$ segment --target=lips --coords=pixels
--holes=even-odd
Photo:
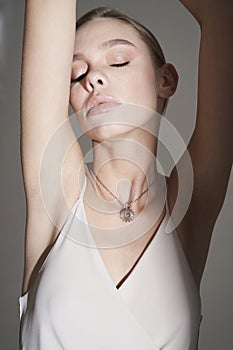
[[[111,96],[93,96],[89,101],[87,105],[87,111],[86,116],[91,116],[102,113],[106,112],[119,105],[121,102],[115,98]]]

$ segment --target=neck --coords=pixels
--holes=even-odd
[[[120,138],[99,143],[94,142],[93,146],[93,161],[92,168],[94,172],[111,193],[117,197],[121,203],[128,203],[139,197],[141,193],[153,184],[153,188],[156,189],[157,177],[156,158],[157,142],[155,138],[150,138],[147,134],[147,137],[141,138],[140,142],[137,140]],[[98,191],[103,199],[107,201],[114,201],[113,196],[99,183],[95,181]],[[139,201],[134,203],[134,209],[138,208],[146,201],[146,194]]]

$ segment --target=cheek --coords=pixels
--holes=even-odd
[[[74,111],[77,112],[81,110],[83,105],[84,97],[82,93],[80,92],[80,88],[77,86],[73,86],[70,90],[70,103]]]
[[[141,72],[131,75],[126,83],[122,87],[122,91],[121,89],[122,96],[125,96],[125,102],[128,102],[143,105],[152,109],[156,109],[157,103],[157,86],[155,78],[151,72]]]

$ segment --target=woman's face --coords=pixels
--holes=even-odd
[[[115,103],[139,105],[149,107],[150,109],[157,110],[157,86],[156,73],[147,47],[139,37],[136,31],[129,25],[118,20],[106,18],[102,19],[93,20],[85,24],[78,30],[76,34],[74,54],[72,69],[72,77],[70,101],[73,108],[76,113],[83,110],[88,112],[90,116],[103,110],[104,105],[100,106],[103,101],[110,102],[104,106],[110,107],[115,105]],[[97,107],[90,109],[95,104],[99,104],[100,109]]]

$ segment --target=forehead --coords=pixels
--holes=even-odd
[[[86,23],[79,28],[76,33],[75,44],[75,50],[82,51],[90,47],[101,48],[102,43],[109,41],[109,40],[122,39],[126,40],[132,43],[137,48],[142,48],[142,46],[145,46],[142,40],[136,30],[130,25],[119,20],[110,18],[101,18],[92,20]]]

